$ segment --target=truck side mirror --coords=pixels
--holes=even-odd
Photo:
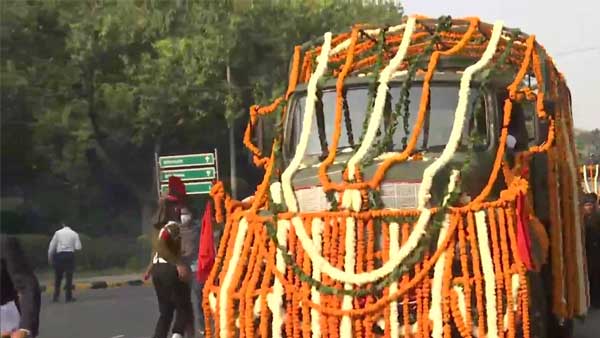
[[[553,117],[555,116],[555,111],[556,105],[555,107],[555,102],[550,100],[544,100],[543,105],[544,103],[544,109],[546,112],[548,114]]]
[[[271,151],[273,142],[276,135],[276,127],[274,123],[274,119],[270,116],[265,116],[258,119],[255,129],[255,133],[256,145],[260,150],[263,156],[267,157],[270,156]]]
[[[256,134],[256,143],[259,150],[264,154],[264,141],[263,137],[264,133],[264,123],[263,119],[258,119],[256,127],[255,136]]]

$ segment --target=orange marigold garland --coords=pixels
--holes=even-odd
[[[494,264],[495,307],[491,310],[501,338],[514,338],[519,324],[526,338],[531,335],[529,312],[530,302],[525,268],[517,254],[517,240],[514,227],[515,201],[519,195],[529,196],[526,206],[532,208],[530,178],[520,171],[530,166],[529,159],[535,153],[547,153],[549,169],[548,186],[550,220],[549,235],[531,209],[529,226],[543,252],[550,247],[553,276],[553,311],[566,319],[582,311],[582,286],[576,283],[564,287],[563,270],[580,278],[581,269],[572,268],[579,254],[577,212],[568,208],[576,203],[571,167],[557,155],[574,151],[571,118],[564,79],[534,37],[504,30],[493,59],[497,63],[501,54],[507,56],[505,67],[517,72],[512,84],[507,88],[509,95],[504,104],[498,145],[487,184],[471,201],[461,206],[425,209],[434,216],[438,213],[448,213],[453,221],[436,249],[427,248],[426,241],[418,244],[391,274],[362,285],[336,276],[331,269],[321,273],[320,281],[311,279],[314,255],[294,226],[286,240],[286,270],[280,271],[281,260],[276,264],[277,247],[264,225],[274,218],[291,222],[300,217],[305,234],[311,234],[312,220],[323,220],[321,257],[338,270],[345,268],[346,250],[356,253],[353,275],[362,277],[380,272],[381,266],[394,258],[395,252],[389,252],[388,226],[392,221],[401,225],[402,248],[409,246],[414,217],[419,217],[424,210],[397,210],[375,207],[371,200],[372,191],[381,191],[381,185],[393,165],[412,158],[427,111],[429,92],[439,57],[465,57],[478,60],[487,49],[492,27],[473,18],[453,21],[450,31],[440,34],[441,42],[430,58],[426,69],[419,64],[417,74],[423,78],[423,90],[416,123],[407,147],[400,153],[379,161],[370,180],[333,183],[328,170],[336,161],[341,128],[341,109],[345,78],[366,74],[373,69],[372,60],[378,45],[369,38],[379,34],[364,27],[355,27],[352,32],[336,35],[330,43],[336,52],[329,55],[330,68],[325,75],[336,77],[336,106],[331,143],[325,161],[319,165],[319,179],[324,189],[360,195],[362,210],[299,212],[284,211],[287,202],[270,200],[269,188],[277,184],[281,171],[281,142],[289,142],[279,135],[268,158],[263,157],[258,148],[251,143],[252,132],[259,116],[281,110],[281,117],[285,118],[285,104],[295,91],[296,83],[309,81],[312,72],[313,58],[321,53],[321,47],[295,48],[288,86],[284,96],[265,107],[253,106],[243,141],[253,154],[255,163],[265,168],[265,177],[248,204],[227,197],[220,182],[213,189],[217,221],[226,219],[225,230],[213,269],[203,293],[208,336],[230,336],[239,328],[240,337],[271,336],[271,322],[281,314],[266,301],[273,292],[275,280],[280,281],[284,296],[283,307],[285,335],[294,338],[340,337],[340,319],[349,316],[354,338],[375,337],[382,328],[384,337],[390,336],[390,303],[397,304],[402,335],[424,338],[440,330],[431,321],[443,320],[443,338],[450,338],[454,326],[462,337],[472,338],[476,313],[477,336],[486,336],[486,309],[483,298],[483,278],[479,253],[485,260],[484,272],[486,279],[492,277],[490,264]],[[536,100],[537,118],[549,125],[547,140],[517,155],[517,166],[511,167],[505,160],[505,146],[514,105],[523,100]],[[423,52],[432,33],[432,20],[420,17],[407,50],[407,59]],[[401,26],[391,27],[385,37],[383,59],[386,63],[398,49],[404,32]],[[432,297],[431,290],[439,288],[439,279],[434,279],[434,266],[443,254],[448,261],[444,266],[441,293],[441,318],[429,317],[437,311],[438,298]],[[473,215],[478,212],[478,230],[481,222],[481,210],[487,214],[490,251],[475,235]],[[347,218],[354,218],[357,234],[353,249],[344,241]],[[505,175],[506,186],[495,201],[490,197],[501,169]],[[353,299],[351,308],[347,308],[348,294],[357,295],[366,290],[379,290]],[[241,220],[247,221],[247,234],[236,240]],[[528,88],[524,76],[534,77],[539,88]],[[548,99],[556,101],[558,109],[552,112],[543,103]],[[242,240],[239,253],[233,256],[233,243]],[[427,152],[421,152],[418,161],[430,162]],[[410,63],[405,61],[399,64],[397,71],[406,70]],[[431,235],[432,223],[425,227],[426,238]],[[510,49],[507,36],[515,39],[514,48]],[[319,323],[320,335],[315,335],[314,324]],[[375,224],[383,224],[382,230],[375,229]],[[493,292],[488,288],[485,294],[488,298]],[[341,292],[345,292],[344,309]],[[535,265],[544,263],[543,256]],[[376,323],[383,318],[386,325]],[[319,297],[313,298],[315,289]]]
[[[467,217],[467,221],[468,227],[467,231],[471,252],[472,267],[475,280],[475,289],[477,312],[479,313],[478,320],[478,337],[484,337],[486,330],[484,313],[485,315],[485,309],[483,299],[483,280],[480,268],[481,268],[476,235],[474,221],[474,215],[470,212]]]
[[[503,299],[502,294],[503,296],[504,279],[502,265],[502,258],[500,246],[500,240],[498,237],[498,228],[496,220],[496,215],[494,209],[488,209],[487,214],[489,221],[490,228],[489,230],[491,237],[493,258],[496,284],[496,292],[497,298],[496,302],[497,308],[497,321],[499,338],[504,338],[503,320],[504,314]]]

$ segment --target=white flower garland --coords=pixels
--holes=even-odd
[[[399,77],[402,77],[407,75],[408,74],[408,70],[400,70],[402,71],[397,71],[392,74],[392,79]]]
[[[271,337],[276,338],[281,338],[281,331],[284,319],[285,311],[283,307],[283,302],[284,288],[281,282],[278,278],[274,278],[272,293],[267,295],[267,303],[272,313],[272,326],[271,324],[272,333]],[[277,239],[279,244],[283,249],[287,249],[287,236],[290,225],[288,220],[279,220],[277,224]],[[286,264],[281,250],[278,246],[276,254],[276,268],[280,273],[285,274]]]
[[[455,285],[453,288],[454,292],[458,295],[457,296],[458,307],[464,322],[466,319],[466,312],[467,314],[466,307],[465,296],[464,292],[463,287],[459,285]]]
[[[398,223],[392,221],[389,225],[389,255],[391,256],[400,249],[400,231]],[[397,301],[391,301],[389,307],[390,305],[390,338],[397,338],[401,335],[399,331],[400,325],[398,319],[398,314]],[[395,294],[398,290],[398,284],[396,280],[390,284],[389,289],[389,294]],[[403,326],[403,330],[407,328]]]
[[[282,202],[282,190],[281,183],[279,182],[275,182],[270,185],[270,191],[271,197],[274,203],[277,204],[281,204]]]
[[[466,116],[469,99],[471,79],[474,74],[484,68],[492,58],[496,52],[498,43],[502,33],[503,25],[502,21],[495,21],[490,40],[480,60],[476,63],[466,68],[461,78],[459,93],[459,98],[455,114],[454,122],[448,142],[440,157],[425,169],[421,185],[419,191],[419,200],[418,209],[424,209],[431,196],[430,191],[433,182],[433,178],[441,168],[445,166],[455,153],[463,133],[463,129]]]
[[[406,337],[407,336],[413,336],[417,334],[418,330],[418,322],[415,322],[407,328],[408,327],[403,326],[402,329],[402,336]],[[410,330],[410,332],[406,332],[409,330]]]
[[[494,267],[493,261],[488,238],[488,230],[486,220],[486,212],[482,210],[475,213],[476,226],[477,230],[477,237],[481,259],[481,264],[483,272],[485,284],[485,298],[487,321],[487,338],[494,338],[498,337],[496,301],[496,294],[495,290],[496,286]]]
[[[354,272],[356,260],[355,252],[356,228],[355,219],[352,217],[346,217],[345,234],[345,247],[344,268],[346,272]],[[340,325],[340,337],[351,338],[352,336],[352,321],[350,316],[343,316]],[[344,295],[342,301],[342,310],[351,310],[353,307],[352,303],[353,297],[350,295]],[[347,290],[352,290],[352,283],[345,283],[344,288]]]
[[[387,66],[381,72],[379,78],[379,83],[372,113],[362,142],[359,148],[356,152],[350,159],[347,166],[348,170],[348,179],[354,180],[356,166],[366,154],[373,142],[380,124],[387,97],[388,88],[388,83],[391,79],[394,72],[400,65],[404,59],[409,46],[410,46],[411,39],[416,23],[416,17],[410,17],[407,22],[401,43],[396,53]]]
[[[260,316],[261,310],[262,300],[261,302],[262,295],[260,295],[255,299],[253,307],[253,314],[255,318],[258,318]]]
[[[385,320],[384,318],[380,318],[377,320],[377,324],[376,324],[381,330],[385,330],[386,324]]]
[[[575,231],[575,243],[576,247],[575,251],[577,272],[576,281],[578,283],[579,297],[578,303],[580,306],[577,310],[577,315],[584,316],[587,312],[587,284],[587,276],[585,273],[583,266],[584,262],[583,254],[583,240],[581,231]],[[580,205],[579,198],[579,190],[580,188],[577,183],[577,178],[578,174],[576,165],[576,161],[571,151],[567,151],[567,163],[570,173],[570,178],[573,191],[572,206],[573,210],[579,210]],[[566,149],[572,149],[571,141],[568,136],[567,131],[567,127],[565,124],[564,119],[560,119],[560,128],[563,140],[566,142]],[[582,224],[579,217],[580,213],[576,212],[574,214],[574,220],[575,224]]]
[[[357,189],[348,189],[343,192],[341,207],[344,208],[349,209],[356,212],[360,211],[361,206],[362,202],[362,197],[360,191]]]
[[[587,165],[583,165],[582,167],[583,173],[583,179],[585,186],[586,193],[591,193],[591,188],[588,182],[587,169]]]
[[[594,174],[594,193],[597,194],[598,194],[598,166],[596,163],[596,172]]]
[[[447,195],[446,196],[445,195],[443,200],[442,205],[446,205],[451,196],[451,193],[454,192],[460,174],[460,170],[453,169],[450,176],[450,179],[447,191],[448,191]]]
[[[227,324],[228,319],[227,314],[227,307],[230,294],[230,288],[232,285],[232,279],[238,264],[240,258],[243,245],[248,228],[248,221],[243,217],[239,222],[231,257],[224,277],[221,285],[218,299],[219,307],[219,321],[220,335],[222,338],[226,338],[230,336]]]
[[[463,287],[459,285],[454,285],[453,287],[453,291],[455,292],[457,296],[458,308],[463,321],[466,321],[466,316],[467,312],[466,307],[466,303],[465,299],[466,299],[463,289]],[[475,324],[471,326],[471,335],[476,338],[480,337],[479,336],[478,328],[477,323],[473,323]]]
[[[419,241],[423,234],[431,216],[431,210],[426,208],[425,206],[430,197],[429,191],[431,187],[433,177],[441,167],[445,165],[454,154],[461,136],[466,113],[472,75],[487,64],[495,53],[502,29],[502,22],[498,21],[494,25],[491,39],[481,59],[475,64],[467,68],[462,77],[459,94],[459,101],[456,111],[453,127],[449,141],[441,156],[429,166],[425,171],[422,184],[419,191],[419,208],[421,212],[413,230],[406,243],[401,247],[399,251],[378,269],[369,272],[356,274],[340,270],[333,266],[320,255],[316,253],[312,242],[306,233],[300,217],[295,217],[292,222],[299,240],[314,265],[319,266],[322,271],[337,281],[359,285],[373,282],[386,276],[408,256],[417,246]],[[284,183],[284,196],[288,187]]]
[[[313,117],[318,99],[317,94],[317,89],[318,82],[325,72],[327,68],[328,57],[331,46],[331,40],[332,34],[329,32],[324,34],[324,42],[322,46],[321,52],[317,59],[318,64],[314,72],[311,76],[308,83],[305,110],[301,132],[299,141],[293,158],[288,166],[282,174],[281,179],[284,198],[289,211],[294,212],[298,212],[298,207],[291,181],[294,174],[298,168],[305,154],[309,139]]]
[[[439,257],[434,267],[434,274],[431,291],[431,307],[429,313],[429,318],[432,323],[432,327],[431,338],[442,338],[443,334],[443,327],[442,296],[443,280],[446,261],[446,253],[444,250]],[[440,230],[437,243],[438,249],[442,245],[447,233],[450,217],[447,213]]]
[[[329,55],[334,55],[339,53],[348,48],[351,44],[351,40],[352,39],[348,38],[334,47],[330,52]],[[394,32],[402,30],[405,26],[405,24],[389,27],[387,31],[390,33],[394,33]],[[373,29],[369,30],[365,30],[364,33],[369,36],[372,37],[379,34],[381,30],[382,29]]]
[[[370,272],[360,273],[349,272],[341,270],[333,266],[323,257],[322,257],[312,241],[308,236],[304,227],[302,221],[299,217],[292,218],[292,225],[293,225],[301,245],[308,255],[313,265],[313,269],[317,268],[324,273],[328,274],[334,280],[346,283],[352,283],[356,285],[361,285],[375,281],[384,277],[390,273],[416,248],[421,237],[425,232],[425,228],[429,221],[431,216],[431,209],[423,209],[417,222],[406,243],[399,248],[399,250],[395,251],[393,256],[379,268]],[[453,171],[448,186],[449,191],[453,191],[458,177],[458,171]]]
[[[312,240],[318,254],[320,255],[322,252],[322,234],[324,227],[323,221],[319,218],[314,218],[311,225],[312,235]],[[315,309],[311,308],[311,324],[312,338],[320,338],[321,336],[320,317],[319,312]],[[320,304],[320,294],[316,287],[311,287],[311,301],[316,304]],[[312,278],[318,281],[322,280],[321,279],[321,272],[317,266],[312,266]]]
[[[293,158],[290,163],[281,176],[281,187],[286,205],[289,211],[294,212],[298,212],[298,206],[291,180],[294,174],[300,165],[305,154],[309,139],[313,117],[318,99],[317,94],[317,89],[318,81],[326,71],[327,67],[328,57],[331,47],[331,42],[332,34],[328,32],[324,34],[324,40],[320,54],[317,59],[317,66],[308,83],[304,117],[300,138]],[[273,313],[272,332],[272,338],[281,338],[281,327],[283,323],[284,311],[282,307],[283,286],[279,280],[275,278],[273,289],[273,293],[269,295],[268,302],[270,308]],[[289,225],[289,221],[279,221],[277,235],[279,244],[285,246],[287,242],[287,232]],[[306,239],[311,242],[311,246],[314,250],[314,245],[306,234],[302,221],[299,217],[293,217],[292,222],[297,232],[300,227]],[[276,267],[281,272],[285,272],[285,263],[282,253],[278,247],[276,259]],[[321,255],[317,252],[312,252],[319,256]]]
[[[516,312],[518,309],[518,291],[520,287],[520,276],[517,274],[512,274],[511,277],[511,286],[512,292],[513,306],[512,310],[507,307],[503,318],[503,324],[505,333],[508,329],[508,311],[511,311]]]
[[[300,218],[296,217],[292,218],[292,224],[303,248],[305,250],[314,266],[319,268],[322,273],[326,273],[334,280],[345,283],[352,283],[356,285],[361,285],[373,282],[387,276],[398,265],[416,248],[421,237],[425,232],[425,228],[431,216],[431,210],[425,208],[422,212],[407,242],[402,246],[398,252],[379,268],[370,272],[360,273],[347,272],[339,269],[331,265],[325,258],[318,254],[314,245],[308,236]]]
[[[217,297],[214,292],[210,292],[208,297],[209,303],[209,305],[213,313],[215,313],[217,308]]]

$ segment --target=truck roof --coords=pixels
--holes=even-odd
[[[414,61],[414,57],[421,54],[420,69],[426,70],[430,56],[423,53],[427,45],[434,44],[433,51],[447,51],[464,39],[471,25],[475,25],[475,29],[467,40],[465,47],[460,49],[457,53],[441,57],[436,67],[437,73],[455,73],[460,74],[465,68],[479,60],[491,35],[493,24],[483,22],[476,18],[454,19],[443,17],[437,19],[422,17],[417,17],[417,26],[412,35],[412,41],[404,61],[398,70],[407,69],[409,64]],[[373,74],[376,58],[381,57],[384,64],[392,58],[402,39],[403,25],[409,17],[404,17],[402,24],[395,26],[380,27],[363,25],[354,27],[358,32],[358,38],[353,52],[354,62],[346,79]],[[505,49],[510,48],[504,63],[495,76],[499,77],[503,73],[513,75],[520,69],[522,60],[527,48],[527,42],[530,36],[517,29],[504,27],[496,56],[494,61],[498,61],[500,55]],[[300,76],[299,84],[305,82],[311,70],[323,42],[322,36],[298,46],[304,63],[302,67],[303,72]],[[349,52],[349,48],[334,48],[330,54],[329,59],[331,73],[326,75],[336,78],[340,71]],[[558,73],[553,62],[542,45],[535,41],[533,46],[543,68],[542,72],[547,72],[547,67],[552,67]],[[332,45],[349,44],[351,30],[332,35]],[[382,35],[385,39],[384,43],[379,41]],[[531,65],[526,72],[533,72]],[[446,29],[440,29],[440,25],[446,25]],[[293,57],[289,67],[291,72]]]

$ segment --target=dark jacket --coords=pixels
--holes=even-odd
[[[151,260],[153,259],[155,254],[164,259],[168,262],[177,265],[184,264],[181,255],[181,236],[179,223],[181,219],[181,209],[177,204],[167,200],[162,197],[159,201],[159,207],[153,227],[152,235],[152,251]],[[169,235],[164,238],[160,237],[160,233],[163,229],[168,230]],[[150,264],[152,265],[152,260]]]
[[[11,301],[15,301],[18,306],[21,316],[19,328],[30,330],[33,336],[37,336],[39,328],[39,318],[41,299],[40,289],[38,281],[25,256],[17,239],[9,236],[0,235],[0,286],[1,304],[5,304]]]

